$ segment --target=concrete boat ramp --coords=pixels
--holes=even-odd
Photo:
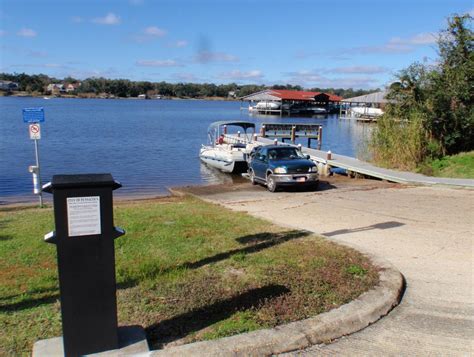
[[[326,172],[331,168],[338,168],[346,170],[349,175],[362,175],[392,182],[414,185],[436,185],[456,187],[461,187],[474,188],[474,179],[459,179],[435,177],[431,177],[420,174],[393,170],[381,168],[360,160],[346,156],[332,153],[328,156],[328,152],[311,148],[302,147],[302,150],[305,154],[310,155],[312,160],[319,163],[323,173]],[[274,140],[260,137],[256,138],[258,142],[264,145],[273,144]]]
[[[311,231],[322,235],[335,242],[349,245],[361,251],[383,258],[395,266],[406,278],[406,290],[401,304],[385,317],[361,331],[342,338],[327,345],[317,345],[285,355],[285,357],[318,356],[472,356],[474,352],[474,296],[473,284],[474,190],[442,186],[412,186],[372,180],[351,179],[338,175],[322,179],[320,189],[316,191],[270,193],[263,186],[253,186],[247,183],[193,188],[192,193],[206,200],[237,211],[243,211],[276,224]]]

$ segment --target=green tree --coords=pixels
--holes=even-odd
[[[441,32],[438,40],[439,58],[436,64],[431,66],[415,63],[399,72],[397,79],[389,88],[388,98],[394,100],[387,107],[386,114],[379,122],[373,133],[370,146],[374,158],[379,164],[402,168],[411,168],[437,156],[474,150],[474,87],[474,39],[472,29],[472,17],[468,15],[455,15],[448,20],[448,28]],[[401,154],[404,147],[409,155]]]
[[[432,88],[428,102],[428,106],[433,110],[432,120],[428,124],[428,128],[433,136],[439,140],[445,153],[451,154],[474,149],[474,34],[472,30],[472,17],[467,14],[462,16],[456,15],[448,20],[448,28],[441,33],[438,41],[440,61],[438,70],[432,72]]]

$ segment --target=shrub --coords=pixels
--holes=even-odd
[[[412,170],[425,161],[427,157],[437,157],[439,153],[439,146],[434,140],[430,138],[424,126],[424,114],[420,112],[416,111],[411,113],[409,120],[395,120],[391,117],[387,115],[382,116],[379,120],[376,127],[373,132],[369,146],[374,161],[381,166],[395,168],[403,170]]]

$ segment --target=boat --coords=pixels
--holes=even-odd
[[[311,108],[313,112],[313,114],[327,114],[327,110],[325,108],[319,107],[315,107]]]
[[[383,110],[379,108],[367,107],[351,107],[350,110],[351,116],[353,116],[357,118],[372,117],[378,117],[384,114]]]
[[[227,173],[242,173],[247,171],[247,156],[256,144],[253,140],[255,132],[255,124],[250,122],[238,121],[219,121],[211,124],[208,129],[208,133],[209,143],[201,147],[199,156],[201,160],[208,165]],[[229,129],[238,130],[236,134],[230,134]]]
[[[276,102],[266,101],[260,101],[255,106],[257,110],[276,110],[280,108],[281,104]]]

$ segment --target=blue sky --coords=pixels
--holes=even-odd
[[[376,88],[389,84],[395,73],[415,61],[433,62],[436,58],[435,35],[446,26],[446,18],[453,13],[473,13],[474,7],[472,1],[456,0],[367,0],[353,1],[345,0],[241,1],[227,0],[202,1],[180,0],[168,1],[148,0],[94,1],[0,0],[0,72],[43,73],[61,78],[69,75],[81,79],[92,77],[122,78],[147,81],[280,84],[288,83],[311,87]]]

